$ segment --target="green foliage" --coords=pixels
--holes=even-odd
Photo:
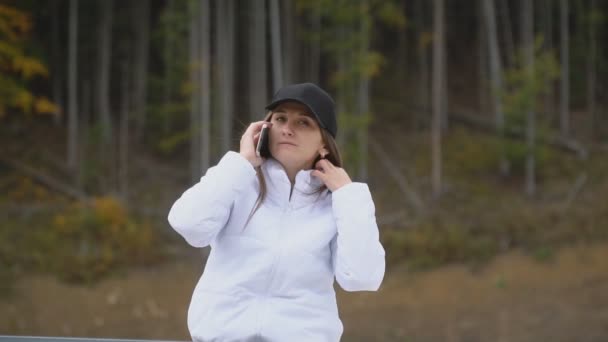
[[[504,179],[497,176],[497,165],[499,138],[489,135],[478,134],[453,125],[450,132],[445,136],[443,148],[444,155],[443,164],[448,185],[448,189],[429,215],[419,217],[416,224],[408,224],[408,228],[388,227],[382,231],[382,239],[387,251],[388,261],[392,263],[403,262],[415,269],[423,269],[450,263],[464,263],[476,265],[482,263],[498,253],[515,248],[521,249],[539,261],[550,261],[559,247],[577,242],[589,242],[608,239],[608,207],[603,199],[608,191],[608,160],[601,154],[591,154],[590,158],[583,162],[570,153],[543,145],[539,145],[539,194],[533,200],[522,195],[523,181],[516,177]],[[420,144],[406,154],[416,155],[413,179],[426,179],[430,173],[428,144]],[[574,182],[583,172],[587,174],[588,180],[575,200],[567,205],[567,199]]]
[[[340,132],[339,137],[340,147],[343,152],[347,170],[352,170],[363,155],[362,151],[363,147],[357,136],[357,131],[366,129],[370,121],[371,113],[361,113],[358,104],[358,87],[360,83],[369,80],[380,73],[381,68],[385,63],[384,57],[378,52],[369,48],[370,42],[373,38],[373,28],[376,23],[382,23],[389,26],[402,28],[405,24],[405,18],[398,2],[373,0],[360,2],[346,1],[317,0],[315,1],[296,1],[296,8],[301,14],[319,17],[323,26],[323,30],[319,32],[308,31],[304,33],[304,39],[311,43],[322,42],[321,47],[328,58],[337,67],[328,77],[332,86],[336,89]]]
[[[546,92],[549,84],[559,76],[559,66],[556,58],[551,51],[544,51],[542,48],[542,39],[537,39],[535,44],[534,55],[534,62],[533,66],[526,65],[523,49],[516,59],[514,67],[505,71],[505,89],[501,95],[503,101],[505,113],[511,120],[511,124],[520,125],[525,122],[525,115],[530,110],[536,110],[537,98],[542,94]]]
[[[389,262],[394,262],[398,260],[405,260],[411,268],[417,270],[426,269],[449,263],[464,262],[480,263],[487,260],[498,251],[497,242],[489,236],[480,235],[472,230],[454,223],[431,221],[422,224],[414,229],[405,231],[394,230],[383,233],[383,243],[388,250]]]
[[[148,102],[147,111],[149,115],[146,125],[146,136],[156,149],[162,153],[170,153],[187,141],[182,138],[190,134],[189,109],[193,89],[190,80],[189,74],[191,67],[188,53],[189,49],[188,44],[189,25],[191,13],[190,9],[191,1],[174,1],[165,6],[160,15],[160,24],[152,31],[151,48],[162,63],[163,67],[154,69],[148,76]]]
[[[525,51],[522,49],[516,59],[515,64],[512,68],[505,71],[505,87],[501,95],[504,107],[505,117],[505,132],[514,131],[525,132],[527,124],[527,116],[529,111],[538,111],[539,97],[547,91],[549,86],[559,75],[559,65],[552,52],[543,50],[541,37],[535,41],[533,66],[527,65],[524,56]],[[506,140],[504,145],[507,158],[514,170],[519,171],[523,174],[523,170],[529,150],[526,142]],[[536,118],[535,129],[536,141],[547,136],[548,132],[548,124]],[[544,151],[536,147],[532,152],[537,160],[537,164],[541,163],[544,156]]]
[[[356,141],[358,137],[356,135],[359,130],[364,129],[370,124],[372,118],[370,113],[366,113],[362,115],[356,115],[345,112],[340,112],[338,115],[338,127],[340,127],[340,133],[346,141]],[[360,157],[360,148],[359,144],[352,143],[348,143],[341,146],[342,158],[344,162],[344,166],[346,170],[354,170]]]
[[[173,152],[177,147],[189,142],[191,135],[189,131],[179,132],[165,137],[158,142],[158,149],[165,154],[169,154]]]
[[[443,148],[446,172],[449,177],[461,178],[462,177],[487,175],[494,172],[499,160],[499,156],[497,152],[500,147],[499,143],[499,139],[492,136],[484,136],[473,134],[464,129],[458,127],[454,127],[451,131],[445,138],[445,143]],[[426,162],[426,166],[421,166],[430,169],[430,160],[426,155],[421,155]]]
[[[590,201],[574,204],[566,210],[561,203],[551,205],[540,202],[533,203],[513,197],[505,192],[495,189],[486,198],[460,203],[457,208],[448,208],[436,217],[426,219],[408,230],[394,229],[387,230],[382,233],[382,241],[387,251],[388,263],[404,262],[413,269],[426,269],[450,263],[464,263],[474,265],[486,262],[500,252],[513,248],[520,248],[539,261],[551,261],[558,247],[576,242],[590,242],[608,239],[608,208],[602,203]]]
[[[444,137],[442,146],[445,174],[448,179],[461,179],[471,177],[493,177],[496,173],[500,158],[501,138],[490,135],[473,134],[468,130],[455,126]],[[512,176],[517,177],[523,176],[528,149],[527,145],[522,141],[510,139],[505,139],[504,144],[507,157],[511,161]],[[552,172],[551,168],[555,168],[555,163],[559,163],[562,159],[555,159],[555,152],[547,145],[539,144],[534,150],[538,175],[540,179],[546,173]],[[418,173],[425,174],[426,170],[430,170],[430,155],[426,153],[419,153],[414,165]],[[478,182],[474,185],[480,188],[484,187],[484,182]]]

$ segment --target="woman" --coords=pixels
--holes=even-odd
[[[341,166],[341,159],[334,139],[337,132],[334,102],[326,92],[314,84],[306,83],[286,86],[277,91],[267,108],[269,112],[265,120],[251,124],[241,137],[239,153],[230,151],[195,184],[174,203],[168,215],[170,225],[194,247],[212,247],[202,276],[194,291],[188,313],[188,325],[193,341],[339,341],[343,328],[338,313],[333,285],[335,279],[345,291],[377,291],[382,281],[385,269],[384,250],[380,243],[372,197],[366,184],[353,182]],[[270,158],[264,160],[256,155],[255,148],[263,125],[270,126],[269,142]]]

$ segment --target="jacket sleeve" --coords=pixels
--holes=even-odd
[[[197,184],[186,190],[173,204],[168,215],[168,220],[171,226],[191,245],[197,247],[204,247],[210,244],[215,237],[226,224],[230,216],[235,199],[250,185],[255,176],[256,172],[251,163],[236,152],[227,152],[217,165],[208,169],[206,173]]]
[[[379,240],[379,233],[375,216],[375,207],[369,190],[366,184],[353,182],[339,189],[332,194],[332,208],[337,227],[337,234],[331,244],[333,265],[336,278],[341,287],[347,291],[377,291],[384,277],[385,267],[385,252]]]

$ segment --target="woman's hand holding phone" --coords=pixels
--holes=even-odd
[[[272,124],[270,122],[264,121],[252,122],[242,136],[240,142],[240,149],[239,153],[251,163],[255,168],[261,165],[263,161],[262,157],[257,156],[256,151],[257,144],[260,136],[260,132],[263,125],[268,125],[269,128]]]

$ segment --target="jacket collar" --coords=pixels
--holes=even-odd
[[[267,198],[279,206],[289,206],[293,208],[298,208],[312,203],[319,199],[319,195],[323,196],[328,190],[324,190],[321,194],[317,191],[323,184],[321,180],[311,175],[313,169],[305,170],[301,170],[296,174],[295,183],[292,190],[291,183],[283,166],[276,160],[272,158],[268,158],[265,162],[263,162],[261,168],[264,175],[267,188]]]

